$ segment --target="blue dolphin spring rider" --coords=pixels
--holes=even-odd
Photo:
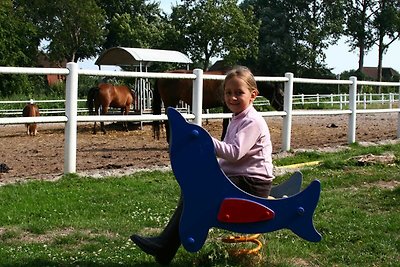
[[[275,199],[262,198],[247,193],[237,187],[229,180],[221,169],[216,158],[213,143],[208,132],[200,126],[188,123],[178,111],[173,108],[168,108],[168,117],[170,124],[171,137],[170,142],[170,157],[172,169],[181,189],[181,195],[180,204],[166,227],[159,237],[143,238],[137,235],[130,236],[132,240],[145,252],[154,256],[157,262],[169,265],[181,243],[188,252],[198,252],[205,243],[210,228],[214,227],[238,233],[253,234],[270,232],[286,228],[305,240],[318,243],[322,238],[313,225],[313,215],[319,200],[321,186],[318,180],[312,181],[309,186],[299,193],[302,178],[300,173],[295,173],[288,181],[272,188],[271,194]],[[168,239],[168,247],[162,244]],[[170,223],[176,221],[180,223]]]

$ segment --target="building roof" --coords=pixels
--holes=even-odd
[[[193,62],[187,57],[187,56],[180,52],[171,50],[147,49],[143,48],[114,47],[113,47],[103,52],[95,62],[96,65],[106,65],[129,66],[147,66],[154,62],[158,62],[181,63],[189,64]]]
[[[399,76],[399,73],[395,70],[392,68],[387,67],[383,67],[382,70],[382,78],[384,78],[386,80],[390,80],[395,76]],[[378,68],[376,67],[363,67],[362,70],[363,73],[369,77],[375,80],[379,79],[378,78]]]
[[[37,57],[37,67],[52,68],[65,68],[68,62],[67,60],[59,61],[50,61],[48,55],[43,52],[39,52],[38,56]]]

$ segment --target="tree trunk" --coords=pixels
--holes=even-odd
[[[359,55],[358,68],[359,72],[362,72],[364,63],[364,57],[365,53],[364,48],[365,50],[364,42],[360,42],[359,51]]]
[[[379,45],[378,62],[378,68],[377,79],[380,83],[382,80],[382,63],[384,47],[383,40],[383,34],[380,34],[379,39]],[[381,86],[378,86],[378,92],[380,95],[381,91]]]

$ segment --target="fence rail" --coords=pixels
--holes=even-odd
[[[185,118],[193,120],[194,123],[201,125],[203,119],[222,118],[228,118],[232,115],[228,113],[222,113],[216,114],[212,113],[202,114],[202,91],[203,79],[224,79],[224,75],[204,75],[202,70],[196,68],[192,74],[160,73],[127,72],[84,70],[79,69],[77,63],[69,62],[66,68],[40,68],[0,67],[0,73],[7,74],[30,74],[34,75],[55,74],[66,75],[66,82],[65,113],[61,116],[23,117],[12,117],[0,118],[0,124],[46,123],[65,122],[64,167],[64,173],[76,173],[77,122],[87,122],[102,121],[106,122],[119,121],[143,121],[166,120],[167,115],[154,115],[146,114],[122,116],[123,115],[109,116],[105,115],[99,116],[79,115],[78,102],[78,83],[80,75],[127,77],[158,78],[181,79],[189,79],[193,81],[193,104],[190,114],[184,114]],[[329,115],[349,114],[348,127],[348,143],[355,143],[356,129],[356,115],[362,113],[398,113],[397,126],[397,137],[400,138],[400,109],[398,106],[385,109],[357,109],[358,100],[357,91],[358,85],[369,85],[394,86],[400,88],[400,82],[394,83],[357,81],[357,77],[352,77],[348,80],[328,80],[301,78],[295,78],[292,73],[286,73],[284,77],[256,77],[257,81],[284,82],[284,111],[279,111],[261,112],[262,116],[268,117],[275,116],[283,116],[282,135],[282,146],[281,150],[286,151],[290,150],[292,116]],[[349,109],[313,110],[293,110],[294,105],[296,105],[297,101],[293,94],[294,83],[332,84],[349,86],[349,92],[345,102]],[[393,99],[393,103],[397,102]]]
[[[305,94],[293,95],[293,102],[294,108],[312,108],[315,104],[318,108],[319,106],[330,107],[339,106],[339,109],[342,110],[349,105],[349,94],[341,93],[343,94]],[[397,107],[399,108],[400,94],[396,93],[383,93],[379,94],[365,93],[358,93],[356,97],[359,108],[366,109],[370,107],[374,108],[374,104],[379,105],[383,108],[386,106],[390,109]],[[66,100],[41,100],[29,99],[31,100],[17,101],[0,101],[0,117],[15,116],[15,115],[20,116],[23,108],[2,108],[3,105],[25,104],[32,101],[37,104],[46,103],[65,104]],[[41,108],[40,111],[41,115],[52,114],[65,114],[65,108],[55,108]],[[269,100],[260,96],[254,101],[254,106],[269,106]],[[190,107],[183,103],[179,110],[182,112],[190,112]],[[78,108],[77,113],[88,113],[87,107],[82,107]],[[147,114],[151,113],[151,105],[142,113]],[[86,103],[86,99],[78,99],[78,107],[79,103]],[[152,97],[149,95],[145,102],[152,102]],[[131,114],[137,114],[137,112],[131,111]]]

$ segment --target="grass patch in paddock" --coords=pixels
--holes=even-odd
[[[88,177],[67,176],[56,182],[35,181],[0,187],[0,266],[158,266],[151,257],[146,255],[129,241],[131,233],[154,234],[161,230],[175,208],[179,195],[179,188],[171,172],[137,172],[131,176],[96,179]],[[308,167],[302,171],[304,175],[304,185],[308,185],[312,179],[319,179],[322,184],[321,198],[314,217],[315,226],[324,237],[320,243],[310,243],[299,238],[287,230],[264,234],[261,239],[265,242],[260,256],[231,257],[228,252],[231,248],[241,248],[252,245],[223,243],[218,239],[232,233],[216,229],[212,230],[206,243],[200,252],[192,254],[181,248],[170,266],[396,266],[400,260],[400,202],[400,144],[370,147],[351,146],[348,150],[334,153],[318,153],[300,154],[275,161],[275,165],[287,165],[316,159],[322,162],[319,166]],[[366,154],[379,155],[390,152],[397,157],[393,164],[372,164],[361,167],[353,157]],[[276,182],[286,179],[290,174],[277,178]]]

